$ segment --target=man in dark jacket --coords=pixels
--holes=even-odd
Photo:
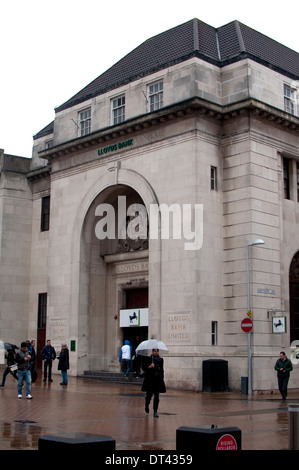
[[[59,357],[58,370],[62,371],[61,372],[62,377],[62,381],[59,385],[67,385],[68,380],[67,377],[67,371],[69,368],[69,351],[66,343],[62,343],[61,351]]]
[[[48,371],[48,381],[51,382],[53,381],[51,377],[52,368],[52,364],[53,360],[55,360],[56,356],[56,353],[54,348],[51,344],[51,340],[47,340],[47,343],[42,350],[41,353],[42,360],[44,361],[44,377],[43,381],[47,381],[47,369]]]
[[[159,355],[159,349],[153,349],[152,354],[149,358],[145,358],[142,367],[145,373],[145,378],[141,390],[146,392],[145,401],[145,409],[146,413],[149,413],[149,407],[152,396],[154,395],[153,406],[154,413],[154,417],[158,418],[159,416],[157,412],[159,403],[159,393],[166,393],[166,389],[164,381],[164,363],[163,359]]]
[[[31,357],[28,351],[27,345],[26,341],[21,343],[21,348],[16,354],[15,360],[18,365],[18,398],[22,398],[22,389],[23,381],[25,381],[26,387],[26,399],[32,399],[31,392],[31,378],[30,365]]]
[[[293,369],[293,366],[291,361],[287,358],[285,352],[281,351],[283,352],[280,352],[280,358],[276,361],[275,368],[276,372],[277,370],[278,384],[279,390],[282,396],[282,400],[286,401],[287,395],[287,388],[290,375],[290,371],[294,370]]]

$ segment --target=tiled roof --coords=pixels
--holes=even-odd
[[[36,134],[33,137],[34,141],[35,140],[42,137],[52,134],[54,131],[54,121],[53,121],[50,123],[41,130]]]
[[[237,21],[235,21],[216,29],[198,20],[194,19],[148,39],[71,98],[55,110],[57,112],[75,105],[144,76],[148,75],[177,63],[182,62],[192,57],[197,56],[220,67],[247,57],[252,59],[295,80],[299,79],[299,54],[283,45]]]
[[[254,30],[243,24],[236,21],[218,29],[218,35],[221,36],[220,46],[221,52],[221,59],[225,61],[231,57],[237,57],[243,49],[245,56],[264,64],[264,65],[277,71],[295,80],[299,80],[299,53]]]

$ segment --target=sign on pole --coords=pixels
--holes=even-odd
[[[246,333],[252,332],[251,331],[253,327],[253,323],[251,319],[247,317],[241,321],[241,329]]]

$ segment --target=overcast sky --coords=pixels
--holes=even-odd
[[[4,149],[5,153],[30,157],[32,152],[33,136],[54,119],[55,114],[54,109],[76,93],[144,41],[153,36],[192,19],[197,18],[215,27],[219,27],[232,21],[237,20],[299,52],[298,17],[299,9],[297,0],[289,0],[284,3],[273,0],[253,0],[249,1],[233,0],[184,0],[183,2],[166,0],[152,0],[145,2],[134,0],[58,0],[48,2],[41,0],[2,0],[0,8],[1,71],[0,76],[0,148]]]

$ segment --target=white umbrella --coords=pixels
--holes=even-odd
[[[144,356],[149,356],[152,354],[152,350],[155,349],[159,349],[159,352],[166,353],[168,353],[168,349],[167,347],[162,341],[154,339],[149,339],[151,340],[142,341],[144,342],[140,343],[136,349],[136,354]]]

